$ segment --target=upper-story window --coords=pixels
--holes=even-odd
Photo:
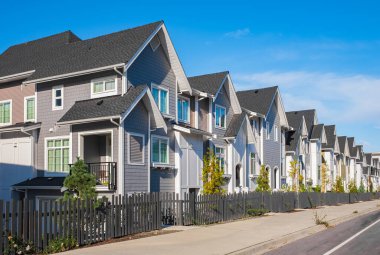
[[[219,128],[226,128],[226,108],[218,105],[216,105],[215,108],[215,126]]]
[[[26,97],[24,103],[24,118],[25,122],[32,122],[36,120],[35,111],[35,103],[36,105],[35,97],[33,96],[31,97]]]
[[[278,139],[278,128],[275,124],[274,129],[274,139],[277,143]]]
[[[266,139],[269,140],[270,138],[270,127],[269,122],[266,122]]]
[[[64,97],[63,86],[54,86],[52,90],[52,109],[55,110],[59,110],[63,109]]]
[[[253,175],[257,175],[256,164],[256,154],[254,153],[250,153],[250,174]]]
[[[152,161],[155,163],[167,164],[169,161],[169,139],[166,137],[152,136]]]
[[[70,142],[68,138],[49,138],[46,143],[47,161],[46,160],[48,172],[49,171],[58,172],[68,172],[69,170],[69,160]]]
[[[154,98],[154,99],[158,106],[161,112],[164,113],[168,114],[168,90],[158,86],[152,85],[152,94]]]
[[[177,102],[178,114],[178,120],[184,122],[189,123],[190,121],[190,100],[187,98],[179,97]]]
[[[8,101],[1,101],[0,104],[0,125],[7,125],[11,124],[12,120],[11,121],[12,109],[12,101],[10,100],[6,100]]]
[[[115,95],[117,94],[117,89],[116,82],[117,78],[114,76],[109,76],[111,77],[106,77],[92,80],[91,83],[91,98],[95,98],[100,97]]]

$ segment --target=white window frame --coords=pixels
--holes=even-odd
[[[257,163],[257,154],[252,152],[249,155],[250,172],[250,174],[254,176],[258,175],[257,172],[256,161]],[[254,155],[254,162],[252,162],[252,155]],[[253,170],[254,168],[254,172]]]
[[[104,77],[91,80],[91,98],[97,98],[115,95],[117,95],[118,91],[117,76],[106,76],[108,77]],[[94,92],[94,83],[98,83],[96,82],[103,82],[103,91],[101,92]],[[106,81],[112,81],[110,80],[114,80],[114,82],[115,86],[113,90],[105,90],[105,85]]]
[[[225,173],[227,169],[226,162],[226,148],[222,146],[215,146],[214,152],[216,157],[219,161],[219,165],[220,169],[224,171],[224,173]],[[221,163],[219,159],[219,155],[223,155],[224,163],[224,169],[221,168]],[[216,150],[219,149],[223,149],[223,153],[217,153]]]
[[[0,126],[5,126],[10,125],[12,124],[12,120],[13,108],[12,110],[13,106],[13,103],[11,99],[7,100],[0,101],[0,104],[4,104],[9,103],[10,105],[10,115],[9,122],[7,123],[0,123]]]
[[[72,140],[70,136],[57,136],[55,137],[46,137],[44,143],[44,154],[45,158],[44,162],[45,166],[45,170],[49,173],[68,173],[69,171],[67,172],[62,169],[59,171],[52,171],[48,170],[48,141],[55,140],[69,140],[69,147],[68,145],[69,153],[69,164],[71,163],[72,147]],[[63,158],[63,153],[62,156]]]
[[[53,111],[58,110],[62,110],[64,107],[64,89],[63,85],[60,85],[52,87],[52,109]],[[55,105],[56,101],[56,99],[61,99],[62,104],[61,106],[57,106]],[[61,90],[61,97],[56,97],[56,93],[54,93],[58,90]]]
[[[186,123],[190,123],[190,108],[191,110],[190,103],[190,99],[185,97],[179,96],[178,95],[177,102],[177,107],[178,105],[178,101],[180,100],[189,102],[188,103],[188,107],[187,120],[181,119],[178,115],[179,111],[177,108],[177,113],[178,121]],[[181,108],[182,106],[182,101],[181,103]],[[183,110],[182,108],[182,112],[183,114]]]
[[[279,141],[278,136],[278,129],[277,125],[274,125],[274,139],[277,143],[278,139]]]
[[[269,131],[270,127],[270,124],[267,120],[266,122],[266,140],[270,140],[270,129]]]
[[[151,89],[152,91],[154,87],[155,89],[159,90],[158,96],[159,100],[158,98],[158,103],[157,105],[161,113],[168,114],[169,114],[169,98],[170,94],[169,93],[169,89],[163,87],[159,85],[152,83],[151,85]],[[167,97],[166,106],[167,112],[162,112],[161,109],[161,95],[160,90],[163,90],[167,92]]]
[[[151,135],[151,140],[152,138],[151,145],[151,162],[157,164],[163,164],[167,165],[169,164],[170,156],[169,158],[170,151],[170,147],[169,142],[170,142],[168,137],[156,135]],[[166,163],[162,162],[162,160],[156,161],[153,160],[153,138],[161,139],[162,140],[166,140],[167,142],[167,158]],[[161,148],[161,143],[159,143],[159,159],[161,154],[160,152]]]
[[[36,96],[27,96],[29,97],[24,97],[24,122],[35,122],[36,120],[36,115],[37,103]],[[31,99],[34,99],[34,119],[28,119],[27,116],[27,101]]]
[[[215,119],[214,124],[216,128],[222,129],[226,129],[226,128],[227,112],[226,107],[216,104],[215,105],[215,112],[214,110]],[[221,108],[224,109],[225,113],[224,123],[224,127],[220,125],[219,127],[217,124],[217,119],[216,114],[217,108]],[[220,119],[220,123],[221,125],[221,121]]]
[[[128,132],[128,164],[131,165],[145,165],[145,135],[140,133],[130,132]],[[131,159],[130,140],[131,142],[130,137],[132,136],[136,136],[141,137],[143,138],[142,151],[142,162],[131,162]]]

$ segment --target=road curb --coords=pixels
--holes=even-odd
[[[279,248],[287,244],[320,232],[326,229],[326,227],[319,225],[309,227],[286,235],[257,244],[226,254],[231,255],[242,255],[263,254],[271,250]],[[334,226],[350,220],[367,214],[375,211],[379,211],[380,208],[373,208],[354,214],[352,214],[329,220],[328,221],[329,224]]]

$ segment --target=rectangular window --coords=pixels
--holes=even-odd
[[[215,147],[215,155],[219,162],[219,165],[220,169],[224,171],[225,169],[225,149],[221,147]]]
[[[250,153],[250,174],[253,175],[257,175],[256,168],[256,154],[254,153]]]
[[[52,109],[55,110],[59,110],[63,109],[63,86],[54,86],[52,90]]]
[[[178,98],[177,104],[178,112],[178,120],[184,122],[189,123],[190,121],[190,106],[189,99],[183,98]]]
[[[274,126],[274,140],[277,141],[278,141],[278,127],[276,126]]]
[[[47,140],[47,165],[48,171],[57,172],[68,172],[69,170],[69,157],[70,145],[69,140],[70,139],[67,138],[63,139],[53,139]]]
[[[91,98],[95,98],[100,97],[115,95],[117,94],[116,81],[116,77],[114,76],[110,76],[112,77],[108,77],[92,80],[91,83]]]
[[[11,116],[12,102],[10,101],[2,101],[4,102],[0,102],[0,125],[4,125],[11,124]]]
[[[269,140],[270,138],[270,127],[269,122],[266,122],[266,139]]]
[[[221,128],[226,128],[226,108],[218,105],[216,105],[215,108],[215,126]]]
[[[158,106],[161,112],[164,113],[168,114],[168,90],[156,86],[152,86],[152,94],[156,103]]]
[[[169,140],[168,138],[164,138],[153,136],[152,139],[152,161],[155,163],[167,164],[169,160]]]
[[[35,97],[26,97],[24,103],[25,121],[26,122],[35,121]]]
[[[132,164],[144,164],[144,135],[140,134],[129,134],[129,163]]]

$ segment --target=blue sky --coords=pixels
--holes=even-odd
[[[0,17],[0,52],[4,51],[8,46],[67,30],[71,30],[83,39],[89,38],[158,20],[164,20],[187,74],[194,75],[224,70],[229,70],[237,89],[246,89],[276,85],[280,86],[286,110],[317,108],[320,123],[337,124],[338,135],[356,136],[357,143],[364,144],[367,151],[380,151],[380,109],[378,105],[380,94],[380,36],[379,32],[380,16],[380,1],[303,1],[107,1],[78,1],[2,1],[0,6],[3,11]]]

